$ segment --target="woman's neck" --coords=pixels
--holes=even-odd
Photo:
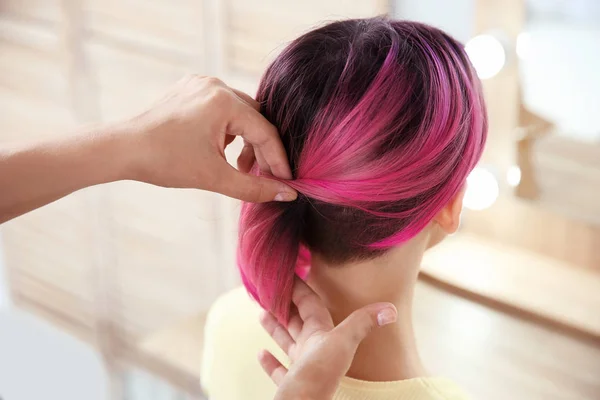
[[[425,375],[418,353],[412,325],[412,298],[422,254],[420,247],[416,249],[404,246],[375,259],[342,266],[331,266],[314,256],[308,283],[323,299],[329,309],[336,324],[340,322],[355,310],[363,306],[376,302],[392,302],[397,308],[398,314],[397,323],[373,331],[360,345],[347,376],[357,379],[372,381],[388,381],[408,379]]]

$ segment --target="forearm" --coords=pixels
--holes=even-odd
[[[94,185],[128,178],[130,156],[127,152],[136,151],[133,145],[128,150],[125,141],[128,137],[111,128],[87,128],[76,136],[38,144],[27,147],[23,146],[9,149],[0,149],[0,224],[63,197],[77,190]]]
[[[190,75],[179,82],[158,102],[150,109],[118,125],[89,128],[75,137],[33,146],[0,150],[0,223],[47,204],[85,187],[125,179],[131,179],[159,186],[174,188],[192,188],[212,191],[243,200],[252,202],[293,201],[298,193],[280,180],[293,177],[277,129],[259,113],[259,104],[249,96],[233,89],[217,79]],[[235,136],[243,136],[248,150],[240,158],[245,171],[237,171],[228,164],[224,156],[225,148]],[[267,171],[279,180],[247,173],[255,160],[255,151],[261,156],[256,158],[263,171]]]

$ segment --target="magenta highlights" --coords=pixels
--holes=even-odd
[[[486,138],[487,120],[480,84],[461,44],[440,30],[420,23],[373,18],[334,22],[306,33],[288,45],[269,67],[262,78],[257,96],[263,114],[278,128],[290,160],[295,180],[287,182],[301,194],[293,203],[243,204],[239,228],[238,264],[244,284],[252,296],[284,324],[288,319],[295,271],[306,266],[313,252],[334,264],[374,257],[391,247],[400,245],[420,232],[464,185],[467,176],[480,158]]]

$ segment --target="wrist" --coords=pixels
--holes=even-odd
[[[147,118],[138,117],[116,124],[108,128],[108,134],[113,142],[113,152],[119,157],[118,170],[120,180],[132,180],[161,185],[154,180],[155,170],[161,158],[161,152],[164,148],[156,145],[158,135],[161,129],[161,125],[153,121],[148,121]]]
[[[90,126],[88,137],[90,143],[88,156],[91,161],[92,168],[96,177],[97,183],[107,183],[115,181],[135,179],[136,175],[137,162],[136,159],[138,155],[139,147],[136,143],[135,132],[129,127],[123,124],[109,124],[105,125]]]

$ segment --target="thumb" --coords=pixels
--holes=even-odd
[[[355,311],[351,314],[334,329],[337,336],[348,342],[354,352],[360,344],[374,328],[390,324],[396,321],[397,315],[397,311],[394,305],[390,303],[376,303],[361,308]]]
[[[217,186],[214,191],[230,197],[249,202],[260,203],[274,201],[294,201],[297,197],[297,192],[293,189],[285,184],[274,179],[247,174],[239,171],[224,161],[224,165],[220,168]]]

